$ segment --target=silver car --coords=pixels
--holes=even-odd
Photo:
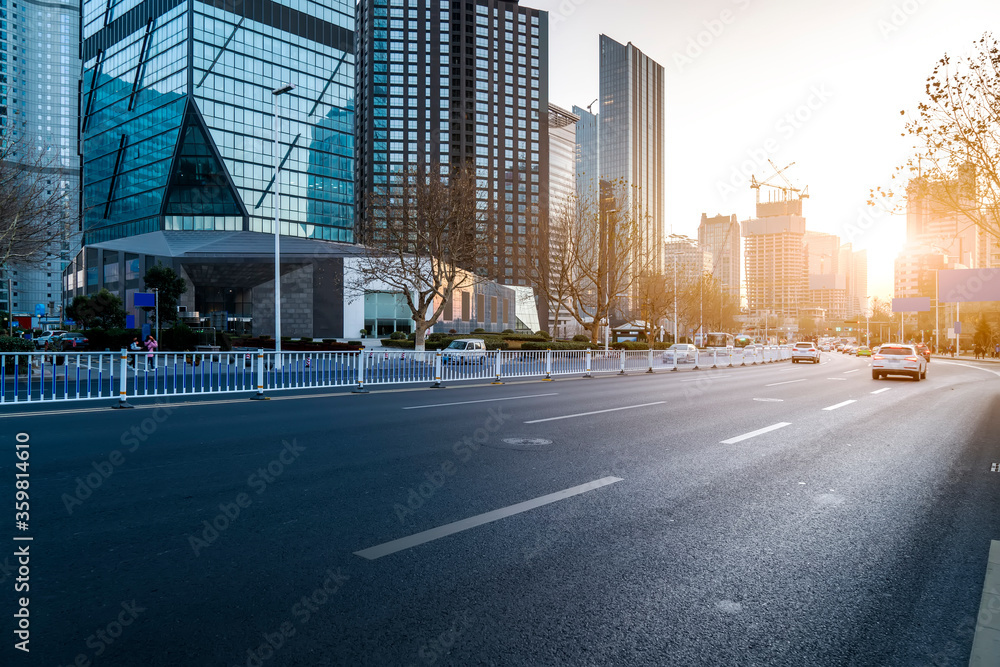
[[[671,347],[664,351],[662,357],[664,363],[670,364],[674,364],[674,357],[676,356],[676,363],[694,363],[697,355],[697,349],[695,345],[691,344],[673,344]]]

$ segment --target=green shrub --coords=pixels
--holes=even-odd
[[[185,324],[181,323],[174,326],[161,332],[161,339],[159,342],[159,351],[188,351],[193,350],[198,343],[198,334]]]
[[[286,341],[290,341],[293,339],[289,336],[282,336],[281,339],[281,341],[285,342]]]
[[[440,333],[432,333],[426,336],[426,341],[429,342],[435,341],[439,341],[445,338],[446,334]],[[454,329],[452,332],[454,333]]]
[[[395,339],[381,339],[382,346],[386,348],[397,349],[415,349],[415,341]]]
[[[232,351],[233,346],[232,337],[228,332],[216,332],[216,343],[219,347],[221,351]]]
[[[139,338],[141,343],[143,339],[141,329],[131,329],[114,328],[110,329],[89,329],[82,332],[89,339],[89,350],[101,351],[108,350],[115,351],[128,347],[134,338]]]
[[[557,342],[526,342],[521,345],[521,350],[525,351],[534,350],[557,350],[561,351],[566,350],[578,350],[595,349],[599,346],[588,343],[576,342]]]
[[[544,337],[546,340],[550,340],[551,338],[550,334],[546,331],[544,330],[540,330],[534,333],[537,334],[535,335]]]
[[[304,342],[312,342],[315,340],[311,337],[301,337],[300,340]]]
[[[36,351],[34,342],[22,338],[3,335],[0,338],[0,352],[32,352]]]
[[[323,337],[322,342],[327,344],[337,342],[337,339],[331,338],[324,338]],[[360,343],[361,342],[357,343],[360,344]]]
[[[349,345],[362,347],[363,345],[362,341],[347,341],[348,346]],[[324,342],[334,342],[333,339],[324,339]]]
[[[506,329],[501,332],[502,335],[510,335],[515,334],[514,330],[508,329]]]
[[[482,328],[477,328],[472,331],[473,334],[485,334],[486,330]]]
[[[400,331],[395,331],[390,334],[390,340],[407,340],[407,333]]]
[[[572,339],[573,342],[590,342],[590,337],[583,334],[575,334]]]
[[[259,335],[258,338],[262,340],[270,340],[272,336],[268,335]]]
[[[646,342],[626,341],[623,341],[611,344],[611,349],[622,350],[648,350],[649,346]]]

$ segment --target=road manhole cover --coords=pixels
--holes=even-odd
[[[537,450],[553,445],[551,440],[536,438],[504,438],[499,442],[494,444],[493,446],[506,449],[525,450]]]

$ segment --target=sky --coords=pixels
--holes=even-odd
[[[599,94],[599,35],[603,33],[621,43],[631,43],[665,67],[666,163],[666,231],[695,237],[701,215],[736,215],[741,222],[754,216],[755,193],[749,187],[750,173],[762,180],[775,174],[768,158],[780,168],[795,162],[784,174],[797,188],[807,186],[810,196],[803,205],[808,230],[838,234],[842,241],[869,252],[869,296],[891,297],[893,286],[893,260],[905,240],[905,217],[867,206],[870,188],[889,185],[894,168],[905,162],[913,142],[903,134],[907,114],[912,115],[923,97],[925,81],[942,55],[965,55],[986,30],[1000,37],[1000,3],[993,0],[684,0],[521,0],[521,4],[549,11],[550,33],[549,72],[550,102],[568,109],[575,105],[586,108]]]

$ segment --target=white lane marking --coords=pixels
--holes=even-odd
[[[772,398],[755,398],[752,400],[759,402],[784,402],[784,399]]]
[[[934,362],[947,365],[961,366],[975,369],[980,370],[1000,376],[1000,371],[998,371],[969,364],[941,360],[937,360]]]
[[[740,442],[790,425],[790,423],[785,422],[781,422],[770,426],[722,441],[720,444],[735,444]]]
[[[891,388],[884,388],[871,392],[871,394],[875,395],[883,393],[891,390]]]
[[[511,397],[476,400],[450,403],[440,404],[434,404],[411,406],[402,407],[403,410],[409,410],[433,408],[455,406],[502,401],[516,400],[543,397],[554,396],[559,395],[556,393],[541,394]]]
[[[856,372],[858,372],[862,369],[852,369],[854,370],[845,371],[844,374],[848,374]]]
[[[838,378],[826,378],[829,380],[844,381],[848,380],[846,378],[842,378],[836,377]]]
[[[486,524],[610,485],[624,480],[617,477],[605,477],[598,480],[489,512],[468,518],[362,550],[353,553],[364,558],[372,560]]]
[[[832,411],[851,404],[857,402],[856,400],[849,400],[841,403],[830,406],[823,409],[825,411]]]
[[[764,385],[766,387],[771,387],[788,384],[802,382],[807,381],[804,379],[797,380],[780,382]]]
[[[664,404],[666,401],[658,401],[658,402],[614,408],[589,412],[581,413],[549,418],[527,421],[523,422],[526,424],[533,424],[561,420],[612,412],[617,411],[633,409]]]

